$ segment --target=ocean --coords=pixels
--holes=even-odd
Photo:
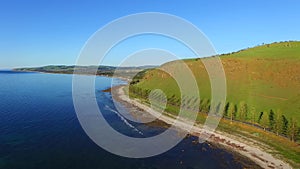
[[[9,71],[0,71],[0,168],[3,169],[200,169],[243,168],[249,166],[255,167],[254,163],[231,152],[208,143],[200,144],[195,144],[197,137],[188,137],[180,142],[177,146],[162,154],[154,157],[139,159],[132,159],[118,156],[106,151],[94,143],[85,133],[81,127],[78,120],[74,109],[72,97],[72,75],[35,73],[25,73]],[[132,137],[141,137],[141,132],[144,137],[156,135],[164,131],[165,127],[132,122],[121,117],[114,105],[110,93],[102,92],[102,90],[109,88],[111,84],[112,78],[97,76],[95,83],[95,87],[96,98],[100,109],[105,118],[115,130]],[[117,84],[123,84],[123,81],[116,79]]]

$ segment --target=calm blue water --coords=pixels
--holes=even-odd
[[[193,144],[192,141],[197,139],[194,137],[185,138],[181,143],[171,150],[159,156],[143,159],[130,159],[117,156],[103,150],[94,143],[89,138],[82,129],[76,117],[72,100],[72,76],[68,75],[29,73],[16,73],[8,71],[0,71],[0,168],[5,169],[119,169],[180,169],[184,168],[189,169],[196,169],[201,168],[205,169],[216,168],[242,168],[246,165],[252,165],[252,163],[231,154],[223,150],[209,146],[208,144]],[[104,77],[97,77],[96,82],[96,91],[98,103],[102,109],[104,106],[114,109],[111,97],[109,93],[100,92],[110,86],[111,79]],[[114,113],[108,109],[103,109],[103,113],[111,125],[125,134],[133,136],[138,136],[137,132],[127,125]],[[164,128],[132,123],[138,129],[149,135],[161,132]]]

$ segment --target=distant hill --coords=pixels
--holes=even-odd
[[[97,75],[110,76],[120,76],[126,78],[131,76],[131,75],[146,69],[150,69],[158,66],[149,66],[129,67],[124,67],[104,66],[77,66],[71,65],[73,66],[59,65],[50,65],[48,66],[39,67],[27,68],[17,68],[13,70],[18,71],[25,71],[38,72],[49,73],[68,74],[73,74],[75,67],[76,69],[78,74],[94,74],[93,70],[97,69]]]
[[[270,112],[271,108],[275,112],[279,111],[283,113],[287,119],[296,118],[299,123],[300,121],[300,42],[296,41],[291,41],[285,42],[267,44],[242,50],[228,54],[219,55],[223,64],[227,80],[227,102],[238,106],[243,101],[247,104],[249,112],[253,106],[255,109],[257,118],[259,118],[261,112]],[[148,71],[140,78],[136,82],[132,83],[133,87],[149,90],[159,88],[163,90],[169,98],[176,96],[178,99],[179,95],[179,90],[175,81],[167,74],[159,70],[154,69]],[[200,59],[198,58],[192,59],[184,60],[194,74],[198,84],[202,99],[210,99],[210,84],[207,73]],[[176,61],[167,63],[162,66],[173,72],[180,71],[176,67]]]

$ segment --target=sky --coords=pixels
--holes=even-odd
[[[190,22],[199,28],[209,39],[219,54],[231,52],[265,43],[290,40],[300,40],[300,24],[299,20],[300,16],[300,1],[296,0],[267,0],[263,1],[259,0],[191,0],[187,1],[179,0],[101,0],[94,1],[90,0],[83,1],[75,0],[2,0],[0,4],[0,69],[8,69],[18,67],[25,67],[63,64],[70,65],[74,65],[81,50],[86,42],[96,31],[112,21],[127,15],[144,12],[158,12],[171,14],[182,18]],[[189,51],[181,47],[171,40],[167,40],[163,38],[147,36],[140,38],[134,38],[122,44],[109,54],[103,63],[109,65],[116,65],[120,56],[129,54],[144,47],[165,48],[183,57],[194,57]]]

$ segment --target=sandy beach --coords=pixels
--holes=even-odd
[[[263,168],[278,169],[288,169],[293,168],[289,164],[276,157],[269,152],[268,154],[269,146],[252,139],[243,137],[244,136],[238,136],[223,132],[215,131],[207,141],[215,144],[215,143],[220,145],[231,151],[236,152],[250,159]],[[198,124],[194,126],[193,123],[185,119],[179,118],[177,123],[174,123],[175,117],[169,114],[162,114],[155,111],[146,105],[141,103],[137,100],[133,100],[128,97],[123,90],[124,86],[116,87],[112,90],[112,95],[116,98],[128,103],[129,104],[137,107],[143,110],[150,115],[155,117],[160,120],[170,125],[176,124],[176,127],[182,130],[186,130],[184,129],[190,127],[188,126],[193,125],[191,130],[189,131],[191,135],[199,136],[199,134],[202,130],[202,126]]]

